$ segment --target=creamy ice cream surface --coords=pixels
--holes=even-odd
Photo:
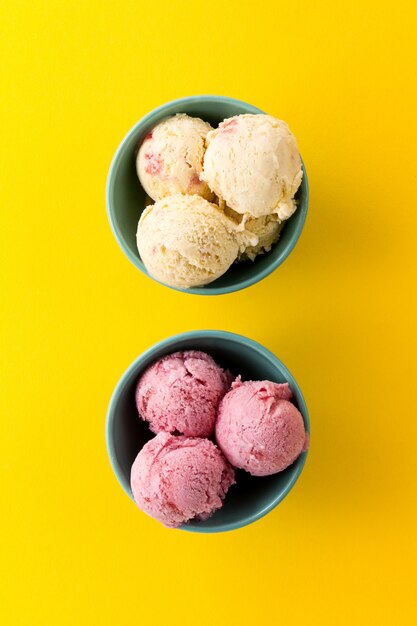
[[[276,214],[254,218],[247,214],[242,215],[231,209],[223,201],[219,201],[219,205],[226,215],[236,223],[238,229],[246,232],[248,236],[253,235],[253,241],[243,241],[240,247],[237,261],[255,260],[258,255],[270,251],[273,245],[278,241],[283,225],[283,223]]]
[[[283,224],[279,219],[277,215],[272,215],[255,218],[250,218],[246,220],[245,225],[246,230],[258,237],[258,244],[246,246],[239,254],[238,259],[240,261],[249,260],[254,261],[258,255],[270,251],[279,238]]]
[[[216,424],[216,441],[225,456],[231,464],[256,476],[265,476],[282,471],[294,462],[299,455],[308,448],[309,438],[306,432],[302,415],[292,402],[292,393],[287,383],[280,384],[269,381],[247,381],[243,383],[239,376],[232,385],[231,389],[223,398],[220,404]]]
[[[131,487],[134,499],[139,508],[168,527],[175,528],[194,519],[205,520],[221,507],[228,490],[235,482],[233,469],[213,442],[207,439],[172,435],[161,431],[141,449],[135,460],[131,469]]]
[[[140,418],[148,421],[151,429],[154,433],[162,432],[179,433],[188,436],[209,437],[213,434],[219,402],[228,390],[233,378],[230,372],[226,372],[206,353],[199,351],[183,351],[164,356],[146,369],[139,379],[136,389],[136,404]]]
[[[207,182],[211,190],[234,211],[241,214],[248,214],[253,218],[276,214],[280,220],[288,219],[296,209],[294,196],[301,183],[302,177],[301,160],[295,138],[286,123],[271,116],[260,114],[256,115],[248,114],[233,117],[223,121],[218,128],[209,132],[207,136],[208,146],[204,156],[202,179]]]
[[[137,235],[137,243],[140,256],[150,274],[158,280],[173,287],[186,288],[203,285],[212,282],[226,272],[237,257],[242,245],[256,244],[257,238],[245,231],[240,231],[234,221],[228,217],[215,205],[197,195],[176,194],[163,199],[144,210],[139,221]]]
[[[212,128],[210,124],[198,118],[191,117],[185,114],[178,114],[164,120],[152,129],[144,139],[139,149],[136,160],[136,167],[139,179],[147,194],[154,200],[158,200],[170,195],[178,193],[197,194],[209,200],[213,199],[213,195],[206,183],[200,179],[206,147],[206,135]]]

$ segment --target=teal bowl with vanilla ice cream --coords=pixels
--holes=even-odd
[[[179,206],[184,199],[176,193],[181,187],[173,187],[173,202],[165,196],[151,208],[146,208],[152,201],[139,181],[137,170],[138,151],[149,141],[155,127],[173,116],[198,118],[213,128],[211,135],[215,137],[220,131],[224,140],[233,129],[233,123],[227,122],[218,128],[224,120],[238,116],[254,116],[264,115],[263,111],[253,105],[224,96],[204,95],[182,98],[165,104],[147,114],[129,131],[117,150],[109,171],[106,193],[108,217],[117,242],[131,262],[144,274],[165,285],[183,292],[198,295],[220,295],[246,288],[260,281],[276,269],[289,255],[298,241],[306,219],[308,204],[308,185],[305,167],[302,162],[302,179],[294,198],[296,210],[288,217],[288,206],[282,205],[279,239],[267,252],[258,255],[256,250],[260,232],[268,240],[268,228],[275,228],[273,221],[262,215],[263,207],[251,200],[251,193],[259,196],[257,189],[260,183],[252,184],[242,171],[233,195],[221,170],[213,173],[213,164],[226,162],[225,154],[218,139],[210,141],[205,158],[206,169],[198,177],[191,171],[187,196],[184,205],[186,211],[181,212]],[[145,167],[152,176],[141,177],[147,190],[154,193],[148,182],[160,167],[158,154],[145,151]],[[195,237],[193,250],[188,247],[184,254],[184,241],[178,241],[179,234],[188,230],[202,234]],[[232,203],[237,202],[237,208],[249,206],[258,214],[243,218],[229,205],[229,197]],[[158,272],[151,264],[158,254],[170,272]],[[169,280],[179,266],[179,274],[191,272],[192,280]],[[213,246],[206,246],[204,228],[209,238],[211,232],[227,234],[213,238]],[[208,257],[211,265],[199,274],[196,270],[205,263]],[[218,192],[218,184],[227,196],[225,203]],[[200,279],[211,281],[204,284],[193,284]],[[212,208],[213,204],[220,205],[218,211]],[[138,232],[138,222],[143,212],[141,224]],[[247,194],[244,188],[245,183],[249,185]],[[138,240],[143,257],[138,252]]]

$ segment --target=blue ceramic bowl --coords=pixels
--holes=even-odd
[[[276,382],[288,382],[293,393],[294,402],[302,414],[307,432],[310,431],[307,408],[301,392],[293,376],[276,356],[261,345],[243,336],[223,331],[209,330],[188,332],[170,337],[156,344],[141,355],[131,364],[119,381],[111,399],[107,414],[106,429],[107,449],[113,469],[119,482],[128,495],[133,499],[130,487],[130,473],[133,462],[140,449],[153,436],[146,424],[139,419],[135,404],[135,389],[138,378],[149,365],[166,354],[181,350],[201,350],[210,354],[222,367],[227,368],[233,373],[242,375],[243,380],[270,380]],[[303,468],[308,453],[304,451],[292,465],[282,472],[266,477],[254,477],[241,470],[236,471],[237,484],[230,488],[223,507],[210,518],[204,521],[194,521],[182,527],[183,530],[206,533],[212,533],[236,529],[256,521],[277,506],[293,487]]]
[[[215,127],[224,119],[235,115],[248,113],[255,114],[264,113],[260,109],[241,101],[222,96],[205,95],[182,98],[165,104],[152,111],[140,120],[128,133],[119,146],[111,164],[108,177],[106,194],[108,215],[113,232],[122,250],[134,265],[144,273],[149,275],[138,253],[136,242],[136,234],[138,221],[145,204],[145,193],[139,182],[136,172],[135,159],[136,148],[150,130],[162,119],[180,112],[204,119]],[[263,279],[279,266],[289,255],[300,236],[306,218],[308,203],[308,185],[306,171],[303,164],[304,175],[302,183],[296,195],[298,206],[297,210],[287,222],[278,241],[269,253],[258,256],[254,262],[249,261],[235,264],[220,278],[207,285],[178,291],[201,295],[225,294],[245,288]]]

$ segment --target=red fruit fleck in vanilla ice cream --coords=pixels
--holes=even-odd
[[[184,351],[165,356],[149,367],[139,379],[136,390],[136,404],[140,417],[149,423],[150,429],[156,433],[163,431],[171,433],[179,433],[187,436],[210,437],[213,433],[219,403],[230,386],[232,379],[231,375],[216,364],[212,357],[202,351]]]
[[[231,389],[224,397],[220,405],[216,425],[216,438],[218,445],[229,462],[236,467],[243,469],[256,476],[264,476],[280,472],[293,463],[296,459],[308,446],[308,437],[306,433],[302,416],[296,407],[290,402],[292,394],[288,384],[279,384],[268,381],[252,381],[242,382],[238,378],[232,385]]]
[[[216,510],[222,507],[224,498],[229,488],[234,482],[234,471],[217,447],[209,439],[191,438],[161,432],[144,446],[135,459],[131,471],[131,487],[135,501],[139,508],[168,527],[176,528],[193,519],[205,520]]]

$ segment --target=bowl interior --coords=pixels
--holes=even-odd
[[[243,102],[220,96],[202,96],[193,98],[185,98],[160,107],[143,118],[130,132],[120,146],[111,167],[108,181],[107,196],[108,211],[113,230],[122,248],[128,257],[139,269],[148,274],[140,258],[136,244],[136,234],[139,217],[145,206],[145,193],[139,182],[136,172],[135,161],[137,147],[151,129],[164,118],[179,113],[186,113],[192,116],[199,117],[209,122],[215,127],[225,118],[244,113],[263,113],[260,109]],[[302,184],[296,195],[298,209],[286,224],[278,242],[269,253],[259,256],[254,262],[248,261],[234,265],[221,277],[209,285],[188,289],[186,293],[205,294],[227,293],[247,286],[259,280],[268,274],[286,258],[298,239],[305,221],[308,201],[308,187],[307,178],[304,171]]]
[[[120,482],[130,497],[130,470],[137,453],[152,436],[146,423],[142,422],[138,417],[135,405],[135,389],[138,378],[146,367],[162,356],[180,350],[198,349],[209,353],[222,367],[227,368],[234,374],[241,374],[243,380],[258,380],[267,379],[277,382],[288,382],[294,394],[294,402],[303,415],[307,431],[309,431],[308,413],[303,397],[293,377],[277,358],[261,346],[243,337],[226,333],[217,333],[213,332],[204,336],[192,333],[165,341],[146,352],[132,365],[121,380],[110,405],[107,428],[108,445],[112,463]],[[192,522],[182,528],[202,532],[215,532],[239,527],[257,519],[274,507],[292,487],[303,467],[307,453],[303,453],[293,464],[283,472],[267,477],[254,477],[243,471],[236,471],[236,484],[229,491],[223,507],[205,522]]]

